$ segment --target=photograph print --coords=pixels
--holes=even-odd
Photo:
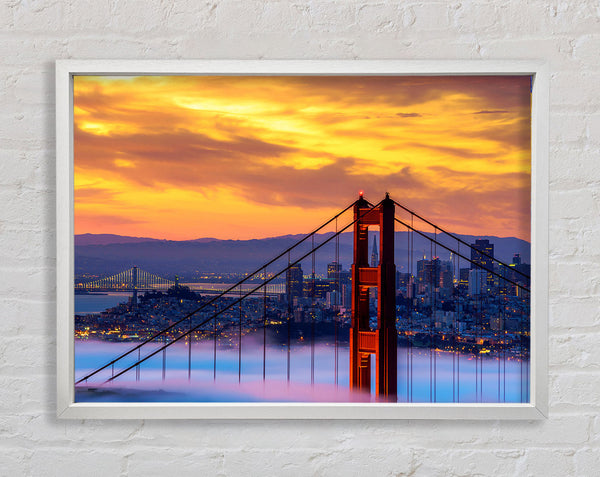
[[[531,169],[531,75],[474,76],[262,75],[74,75],[72,84],[74,204],[74,331],[75,403],[169,403],[530,403]]]

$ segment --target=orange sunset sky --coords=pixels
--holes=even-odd
[[[360,189],[371,202],[379,202],[387,190],[393,198],[439,225],[460,234],[510,236],[530,240],[530,77],[270,77],[166,76],[110,77],[78,76],[74,78],[75,233],[107,233],[178,240],[212,237],[224,239],[248,239],[309,232],[355,199]]]

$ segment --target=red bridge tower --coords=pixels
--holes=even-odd
[[[378,206],[372,207],[361,196],[354,206],[354,262],[352,266],[352,321],[350,333],[350,388],[371,392],[371,355],[375,355],[376,365],[376,394],[390,401],[396,402],[397,388],[397,342],[395,300],[395,281],[396,269],[394,261],[394,227],[395,205],[388,195]],[[380,232],[380,241],[379,266],[369,268],[368,255],[368,229],[369,225],[378,225]],[[369,326],[369,296],[371,287],[377,287],[377,329],[372,331]]]

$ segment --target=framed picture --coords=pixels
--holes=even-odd
[[[134,418],[499,419],[533,419],[547,414],[548,220],[548,68],[540,61],[113,61],[63,60],[56,63],[57,157],[57,361],[58,416],[68,418]]]

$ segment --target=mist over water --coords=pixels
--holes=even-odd
[[[135,367],[109,384],[101,384],[113,374],[110,366],[86,383],[76,387],[75,402],[367,402],[374,401],[374,366],[372,374],[372,394],[349,391],[349,358],[347,345],[337,347],[337,377],[335,345],[328,343],[315,343],[313,360],[310,343],[293,343],[289,355],[290,379],[288,383],[288,349],[280,344],[268,343],[264,352],[266,381],[263,381],[263,360],[262,333],[244,336],[242,341],[241,372],[239,366],[239,351],[237,346],[217,346],[217,358],[215,367],[213,342],[204,341],[193,343],[191,351],[191,380],[188,380],[188,347],[186,342],[176,343],[167,349],[165,364],[166,373],[163,381],[163,352],[157,354],[140,365],[140,380],[136,381]],[[528,363],[511,358],[481,356],[479,360],[470,355],[414,348],[411,353],[405,348],[398,348],[398,402],[528,402]],[[87,340],[75,340],[75,375],[78,379],[134,347],[137,343],[123,343]],[[114,375],[136,362],[138,355],[136,351],[120,361],[114,370]],[[144,357],[163,344],[155,343],[143,347],[140,355]],[[310,384],[314,369],[314,385]]]

